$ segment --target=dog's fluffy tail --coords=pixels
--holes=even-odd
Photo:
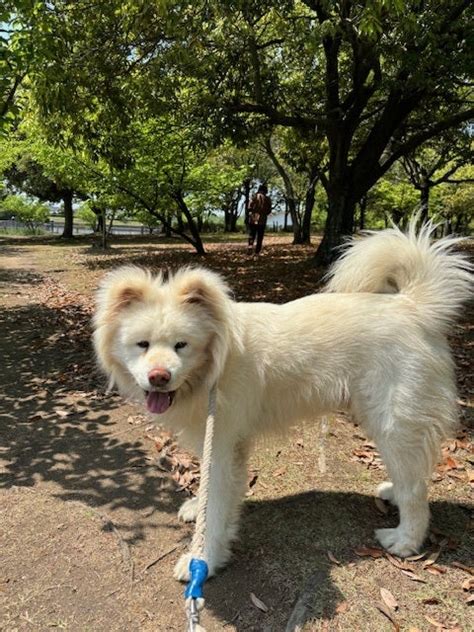
[[[422,324],[430,330],[445,333],[472,292],[472,271],[474,267],[463,254],[453,252],[453,247],[461,238],[446,237],[434,242],[430,239],[435,228],[432,223],[426,223],[417,231],[416,226],[418,218],[414,216],[406,233],[394,228],[371,234],[364,239],[352,241],[328,274],[329,280],[327,291],[348,293],[359,292],[384,293],[401,293],[411,297],[417,306]]]

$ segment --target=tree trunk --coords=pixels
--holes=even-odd
[[[288,230],[288,222],[289,212],[287,200],[285,198],[285,202],[284,221],[284,225],[283,229],[286,233]]]
[[[94,213],[96,215],[97,221],[94,231],[98,233],[102,233],[103,229],[103,225],[104,219],[103,210],[97,206],[93,204],[91,204],[91,209]]]
[[[302,238],[301,222],[298,214],[296,200],[293,198],[287,198],[288,209],[292,221],[293,231],[293,245],[299,245],[303,243]]]
[[[246,178],[243,182],[244,196],[244,200],[245,226],[248,226],[249,220],[249,213],[250,191],[250,180]]]
[[[336,249],[343,243],[345,237],[352,235],[354,222],[355,209],[356,203],[346,190],[334,190],[328,197],[328,210],[324,236],[314,256],[314,262],[316,266],[326,266],[330,264],[337,258],[338,254]]]
[[[112,234],[112,230],[115,219],[117,212],[117,210],[115,209],[111,211],[111,214],[109,223],[107,231],[110,235]],[[106,212],[104,208],[104,223],[106,219]]]
[[[268,155],[283,181],[285,190],[285,197],[293,226],[293,244],[302,244],[302,235],[301,222],[297,210],[297,206],[292,182],[288,174],[283,166],[278,159],[272,147],[270,138],[265,141],[265,147]]]
[[[180,209],[183,213],[186,219],[192,238],[190,241],[196,250],[197,254],[202,255],[206,254],[200,235],[199,229],[183,197],[182,193],[179,190],[174,192],[174,197]]]
[[[73,208],[72,204],[73,200],[73,193],[71,189],[66,189],[63,193],[64,220],[64,228],[62,236],[64,238],[73,238]]]
[[[315,192],[318,179],[316,172],[312,171],[310,175],[310,182],[305,195],[305,203],[303,216],[301,226],[301,244],[310,244],[311,232],[311,221],[315,200]]]
[[[172,237],[171,227],[172,219],[172,214],[173,213],[169,212],[166,215],[167,223],[163,224],[163,229],[166,237],[168,238]]]
[[[102,220],[102,247],[104,250],[108,248],[107,232],[106,219],[106,212],[105,205],[102,210],[101,216]]]
[[[237,222],[238,218],[237,209],[235,212],[231,214],[230,219],[230,232],[234,233],[237,232]]]
[[[420,188],[420,221],[422,225],[427,222],[429,218],[429,204],[430,188],[429,184],[423,184]]]
[[[359,222],[359,230],[362,230],[361,231],[365,229],[365,219],[367,204],[367,195],[364,195],[359,202],[359,209],[360,213]]]
[[[224,210],[224,231],[227,232],[231,232],[232,228],[232,201],[231,199],[227,199],[224,205],[223,212]]]
[[[181,208],[178,208],[176,216],[177,216],[177,221],[178,229],[180,232],[184,232],[185,229],[182,217],[182,213],[180,209]]]
[[[230,232],[231,228],[231,214],[228,208],[224,208],[224,232]]]

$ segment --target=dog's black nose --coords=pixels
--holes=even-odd
[[[148,374],[148,379],[151,385],[157,387],[166,385],[171,379],[171,375],[169,371],[163,368],[156,368],[151,370]]]

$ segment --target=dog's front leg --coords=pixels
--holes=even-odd
[[[247,474],[246,466],[248,450],[248,446],[243,442],[229,442],[228,438],[215,436],[210,476],[208,503],[206,515],[206,524],[204,554],[209,570],[209,576],[214,575],[218,569],[226,564],[231,554],[231,543],[237,537],[239,515],[241,502],[245,487]],[[186,552],[178,561],[175,567],[175,578],[186,582],[189,578],[189,564],[192,554]]]

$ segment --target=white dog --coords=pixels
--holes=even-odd
[[[443,239],[431,245],[429,225],[416,234],[413,221],[407,235],[393,228],[352,243],[332,269],[327,291],[283,304],[234,302],[221,276],[203,269],[183,269],[167,279],[136,267],[123,267],[107,275],[98,293],[94,340],[100,366],[125,396],[145,400],[148,410],[159,415],[159,422],[180,433],[183,443],[199,454],[202,448],[209,389],[217,382],[217,412],[207,518],[205,553],[211,575],[229,560],[231,542],[237,536],[239,510],[246,483],[246,461],[252,441],[258,435],[290,426],[298,419],[311,419],[337,409],[347,409],[376,443],[392,481],[380,485],[379,495],[399,506],[400,526],[376,531],[377,538],[388,551],[403,557],[418,551],[426,535],[429,518],[426,481],[436,462],[441,440],[454,430],[457,414],[453,362],[445,336],[471,289],[471,267],[461,255],[450,252],[453,240]],[[198,499],[190,499],[180,508],[179,517],[187,522],[195,519]],[[187,579],[189,554],[184,554],[174,570],[177,579]]]

